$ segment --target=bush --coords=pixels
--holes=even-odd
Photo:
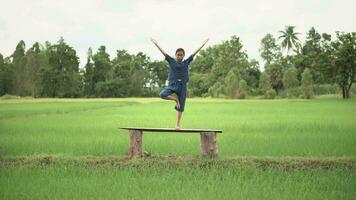
[[[258,88],[254,88],[250,87],[248,93],[252,96],[258,96],[262,94],[260,90]]]
[[[224,87],[220,82],[216,82],[213,86],[208,89],[209,96],[212,97],[222,97],[226,96],[224,94]]]
[[[299,82],[297,78],[297,70],[295,67],[291,67],[286,70],[283,75],[283,84],[284,88],[286,91],[286,96],[289,98],[291,98],[295,96],[295,88],[298,86]]]
[[[259,87],[260,91],[264,94],[265,93],[272,88],[272,87],[269,75],[266,72],[262,72],[260,78],[259,83]]]
[[[350,89],[350,96],[355,95],[356,95],[356,83],[353,83]]]
[[[303,93],[302,97],[308,99],[312,98],[314,93],[313,90],[313,80],[312,75],[309,69],[307,68],[303,71],[302,76],[302,81],[301,79],[302,85],[302,89]]]
[[[95,91],[97,96],[100,97],[124,97],[128,96],[130,88],[123,79],[113,79],[115,80],[105,81],[107,82],[101,81],[95,84]]]
[[[274,99],[276,96],[277,95],[275,90],[274,89],[270,89],[267,91],[266,92],[264,96],[264,98],[269,99]]]
[[[239,83],[238,88],[238,93],[237,97],[240,99],[245,99],[247,95],[248,85],[247,87],[247,82],[245,80],[241,80]]]
[[[6,95],[1,96],[1,99],[4,100],[16,99],[20,99],[22,97],[8,94],[4,94]]]
[[[230,70],[226,77],[225,76],[225,81],[226,91],[229,98],[234,99],[236,96],[238,88],[239,83],[236,75],[233,70]]]
[[[298,98],[302,98],[303,96],[303,90],[301,86],[297,87],[296,87],[291,90],[293,91],[291,91],[293,96]]]
[[[315,83],[314,88],[315,95],[332,94],[340,94],[341,92],[339,86],[336,84],[316,84]]]

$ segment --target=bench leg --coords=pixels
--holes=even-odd
[[[130,140],[129,153],[129,157],[132,158],[138,158],[142,157],[143,153],[142,152],[142,131],[138,130],[130,130]]]
[[[216,138],[216,133],[214,132],[202,132],[201,134],[200,132],[201,140],[201,157],[204,158],[214,158],[216,157],[218,152]]]

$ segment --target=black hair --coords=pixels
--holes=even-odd
[[[183,48],[179,48],[176,50],[176,54],[180,51],[184,52],[182,53],[185,54],[185,52]]]

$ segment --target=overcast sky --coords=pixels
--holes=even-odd
[[[150,36],[154,37],[168,54],[173,54],[176,48],[183,47],[188,54],[195,50],[205,38],[210,37],[209,45],[216,44],[228,39],[233,35],[240,37],[250,59],[261,60],[259,52],[261,38],[269,32],[278,37],[278,31],[283,29],[287,25],[296,25],[296,31],[302,33],[301,39],[304,39],[306,31],[313,26],[320,32],[334,33],[335,31],[356,32],[356,0],[272,0],[268,1],[246,0],[230,0],[226,1],[208,0],[131,0],[124,1],[114,0],[18,0],[0,0],[0,52],[5,56],[11,55],[16,45],[21,39],[25,41],[27,49],[36,41],[43,43],[47,40],[54,44],[62,35],[65,41],[76,49],[81,61],[80,66],[85,65],[87,47],[92,47],[94,51],[101,45],[105,45],[113,58],[117,49],[127,49],[130,53],[145,52],[153,59],[163,59],[162,55],[149,41]]]

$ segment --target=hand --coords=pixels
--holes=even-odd
[[[150,40],[155,44],[157,44],[157,41],[151,37]]]

